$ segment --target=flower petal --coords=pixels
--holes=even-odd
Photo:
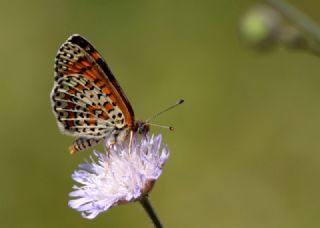
[[[168,158],[169,152],[167,145],[163,147],[160,154],[162,135],[148,137],[150,136],[143,137],[135,134],[129,151],[129,139],[121,144],[108,145],[105,153],[94,152],[87,163],[79,165],[79,169],[72,174],[72,178],[80,184],[72,186],[74,190],[68,194],[72,198],[69,202],[70,207],[80,212],[82,216],[87,219],[93,219],[100,213],[106,211],[112,207],[121,203],[129,202],[137,200],[141,195],[146,193],[151,190],[152,184],[162,173],[162,167]]]

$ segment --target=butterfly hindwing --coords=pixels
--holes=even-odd
[[[54,112],[56,113],[58,122],[61,130],[70,135],[91,138],[100,138],[105,136],[116,126],[120,129],[125,127],[125,123],[123,114],[119,107],[112,104],[112,101],[109,96],[105,94],[91,81],[78,74],[71,75],[67,75],[58,80],[52,94],[52,99],[54,103]]]

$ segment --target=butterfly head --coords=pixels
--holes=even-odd
[[[136,131],[140,134],[144,135],[148,133],[150,128],[150,127],[149,123],[148,123],[144,121],[137,121],[136,124]]]

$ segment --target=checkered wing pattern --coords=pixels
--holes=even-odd
[[[121,141],[127,136],[129,131],[133,128],[134,122],[134,115],[133,110],[127,98],[106,63],[101,56],[89,42],[79,35],[73,35],[62,45],[57,54],[55,61],[55,80],[51,95],[52,107],[60,129],[62,133],[78,137],[71,149],[76,151],[84,149],[93,144],[97,143],[102,139],[106,137],[113,141]]]

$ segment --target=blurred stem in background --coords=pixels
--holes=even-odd
[[[262,4],[256,5],[247,11],[241,19],[239,25],[239,29],[240,37],[247,46],[260,50],[269,50],[277,44],[283,45],[291,49],[302,50],[308,51],[320,57],[320,28],[318,24],[313,21],[296,8],[284,0],[266,0],[266,4]]]

